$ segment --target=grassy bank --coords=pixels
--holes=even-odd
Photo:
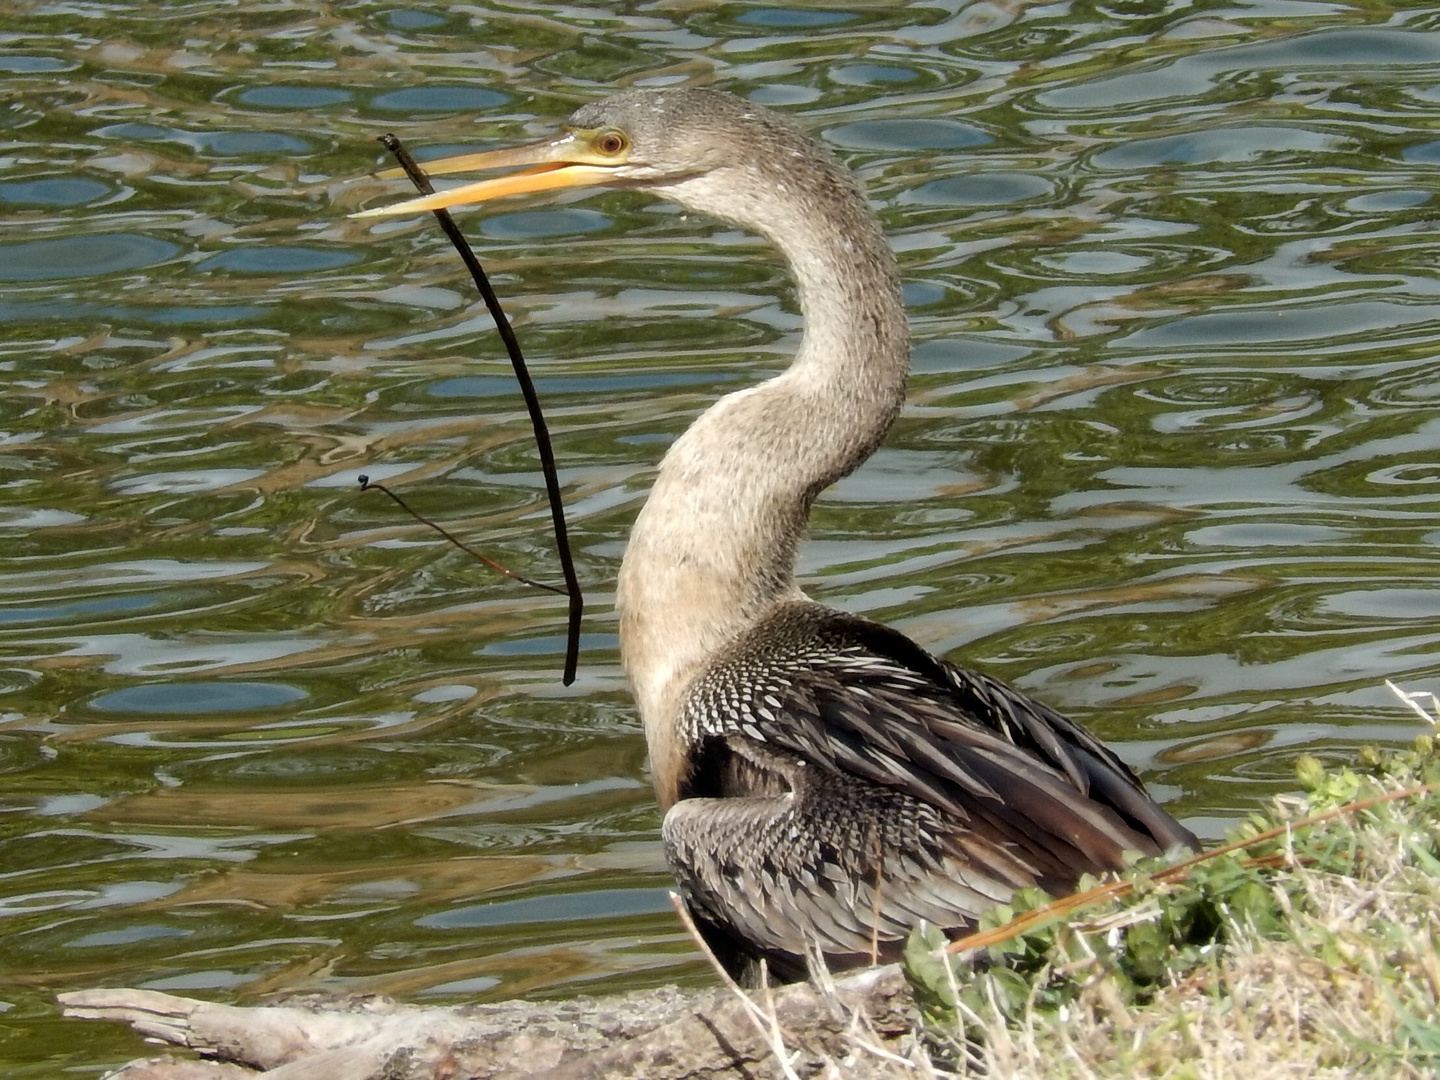
[[[1440,757],[1432,733],[1404,752],[1364,752],[1352,767],[1328,770],[1311,757],[1298,766],[1305,796],[1280,800],[1237,833],[1235,849],[1169,872],[1158,859],[1138,867],[1121,886],[1107,885],[1057,903],[1026,897],[994,917],[953,973],[917,938],[906,966],[939,1062],[962,1075],[1054,1079],[1147,1076],[1182,1080],[1359,1077],[1433,1077],[1440,1074]]]

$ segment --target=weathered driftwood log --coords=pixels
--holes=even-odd
[[[408,1007],[383,998],[290,1001],[283,1005],[242,1008],[140,990],[86,990],[60,996],[67,1016],[125,1021],[147,1037],[193,1050],[204,1060],[167,1058],[133,1062],[110,1076],[110,1080],[436,1080],[744,1080],[834,1077],[862,1080],[935,1076],[921,1050],[911,1044],[912,1004],[903,976],[894,966],[866,970],[822,988],[804,984],[742,994],[732,990],[686,991],[670,988],[601,999],[441,1008]]]

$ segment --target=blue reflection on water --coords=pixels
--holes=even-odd
[[[842,24],[851,21],[859,17],[853,13],[829,10],[781,8],[762,8],[743,13],[734,21],[743,24],[773,28],[810,28]]]
[[[91,614],[111,614],[143,610],[158,605],[160,598],[153,594],[137,594],[133,595],[106,597],[95,600],[78,600],[74,602],[36,607],[0,607],[0,625],[6,625],[67,620],[77,616]]]
[[[886,64],[861,63],[837,68],[829,73],[829,77],[836,82],[851,85],[897,84],[912,82],[920,77],[920,73],[910,69]]]
[[[38,55],[0,55],[0,70],[18,73],[56,71],[78,66],[53,57]]]
[[[601,231],[613,223],[608,216],[595,211],[577,208],[566,208],[557,210],[525,211],[498,215],[484,219],[481,229],[484,235],[496,239],[522,239]]]
[[[93,699],[90,704],[93,709],[114,712],[132,712],[154,714],[200,714],[272,708],[292,703],[308,696],[304,690],[283,683],[235,682],[185,682],[143,684],[126,687]]]
[[[1144,103],[1202,97],[1211,92],[1217,79],[1232,72],[1291,71],[1313,68],[1328,70],[1341,66],[1373,64],[1392,68],[1404,64],[1432,64],[1440,59],[1440,33],[1358,28],[1331,29],[1305,34],[1298,34],[1275,41],[1250,42],[1235,46],[1203,51],[1176,59],[1161,69],[1144,68],[1101,78],[1073,82],[1037,94],[1037,103],[1049,109],[1084,110],[1137,109]]]
[[[1339,149],[1344,143],[1333,136],[1300,128],[1274,126],[1238,127],[1230,126],[1146,140],[1135,140],[1097,154],[1092,160],[1098,167],[1128,169],[1169,164],[1191,164],[1225,162],[1246,162],[1261,156],[1283,152],[1316,152]]]
[[[229,250],[207,258],[197,265],[198,270],[225,270],[243,273],[272,274],[289,274],[333,269],[356,262],[361,257],[358,253],[302,247],[288,247],[257,246]]]
[[[476,655],[495,656],[530,656],[562,654],[566,648],[566,638],[559,635],[517,637],[495,642],[475,651]],[[618,634],[581,634],[580,647],[582,653],[592,651],[612,651],[618,649]]]
[[[83,319],[112,319],[129,323],[174,326],[214,322],[232,325],[257,319],[268,314],[270,310],[262,305],[201,307],[158,306],[153,308],[75,303],[70,300],[60,300],[7,303],[0,299],[0,323],[12,323]]]
[[[1292,312],[1303,310],[1304,318],[1285,318],[1283,309],[1221,311],[1190,316],[1142,328],[1125,338],[1125,345],[1149,349],[1190,345],[1251,345],[1259,343],[1322,340],[1332,342],[1343,337],[1357,337],[1364,341],[1369,335],[1415,325],[1440,322],[1440,306],[1373,302],[1314,304]]]
[[[350,100],[353,96],[351,92],[340,88],[305,86],[276,85],[247,88],[236,97],[238,101],[257,107],[294,109],[301,108],[318,108]]]
[[[169,142],[178,143],[217,156],[248,156],[278,153],[293,154],[308,154],[313,152],[310,144],[303,139],[279,132],[249,130],[200,132],[135,123],[122,123],[101,128],[94,133],[99,136],[129,142]]]
[[[612,918],[663,913],[672,910],[667,889],[598,890],[568,894],[554,894],[464,907],[434,914],[416,920],[416,926],[432,929],[468,929],[530,923]]]
[[[444,25],[447,20],[440,15],[412,9],[401,9],[386,13],[385,20],[389,25],[397,29],[405,30],[426,29]]]
[[[73,177],[45,177],[31,180],[0,183],[0,201],[17,204],[64,206],[78,205],[98,199],[110,193],[112,189],[107,185],[95,180]]]
[[[835,126],[824,131],[827,139],[837,145],[852,149],[893,150],[958,149],[983,145],[995,141],[988,133],[974,126],[956,121],[940,119],[863,121]]]
[[[88,934],[63,944],[68,948],[85,948],[124,945],[161,938],[175,938],[189,936],[191,931],[160,925],[150,924],[128,927],[111,931],[104,931]]]
[[[476,111],[498,107],[509,100],[508,96],[500,92],[473,86],[438,85],[412,87],[379,95],[371,100],[370,104],[375,109],[398,112],[431,111]]]
[[[1051,185],[1043,178],[1029,174],[987,172],[982,174],[953,177],[931,182],[901,195],[901,202],[943,206],[995,206],[1006,205],[1040,197],[1051,193]]]
[[[1414,162],[1430,164],[1440,163],[1440,140],[1413,145],[1406,149],[1403,154],[1405,160]]]
[[[665,373],[643,372],[625,374],[542,378],[534,380],[537,391],[545,394],[588,393],[622,390],[642,390],[655,387],[705,385],[734,380],[739,375],[702,371]],[[426,391],[429,396],[451,398],[490,397],[515,394],[514,378],[498,376],[475,376],[447,379],[430,386]]]
[[[133,233],[114,233],[42,240],[0,246],[0,281],[34,281],[96,276],[155,265],[173,257],[181,251],[178,246],[146,235]],[[75,314],[72,305],[68,314]]]

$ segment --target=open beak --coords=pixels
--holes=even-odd
[[[355,218],[373,218],[436,210],[485,201],[503,196],[615,182],[619,167],[625,164],[625,154],[605,156],[592,147],[593,132],[573,131],[553,141],[500,150],[455,156],[422,163],[425,172],[432,175],[500,168],[525,167],[521,172],[468,184],[390,205],[366,210],[350,215]],[[402,169],[392,169],[376,174],[377,178],[386,179],[406,176]]]

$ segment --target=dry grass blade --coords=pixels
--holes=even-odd
[[[1429,691],[1406,691],[1387,678],[1385,684],[1402,702],[1415,711],[1422,720],[1432,725],[1440,726],[1440,697]],[[1419,703],[1423,700],[1428,700],[1430,705],[1429,712]]]
[[[668,897],[682,924],[723,984],[740,1000],[747,1016],[764,1042],[769,1046],[786,1080],[801,1080],[796,1072],[779,1028],[772,998],[768,1013],[757,1004],[733,978],[706,943],[683,900],[678,894],[671,892]]]

